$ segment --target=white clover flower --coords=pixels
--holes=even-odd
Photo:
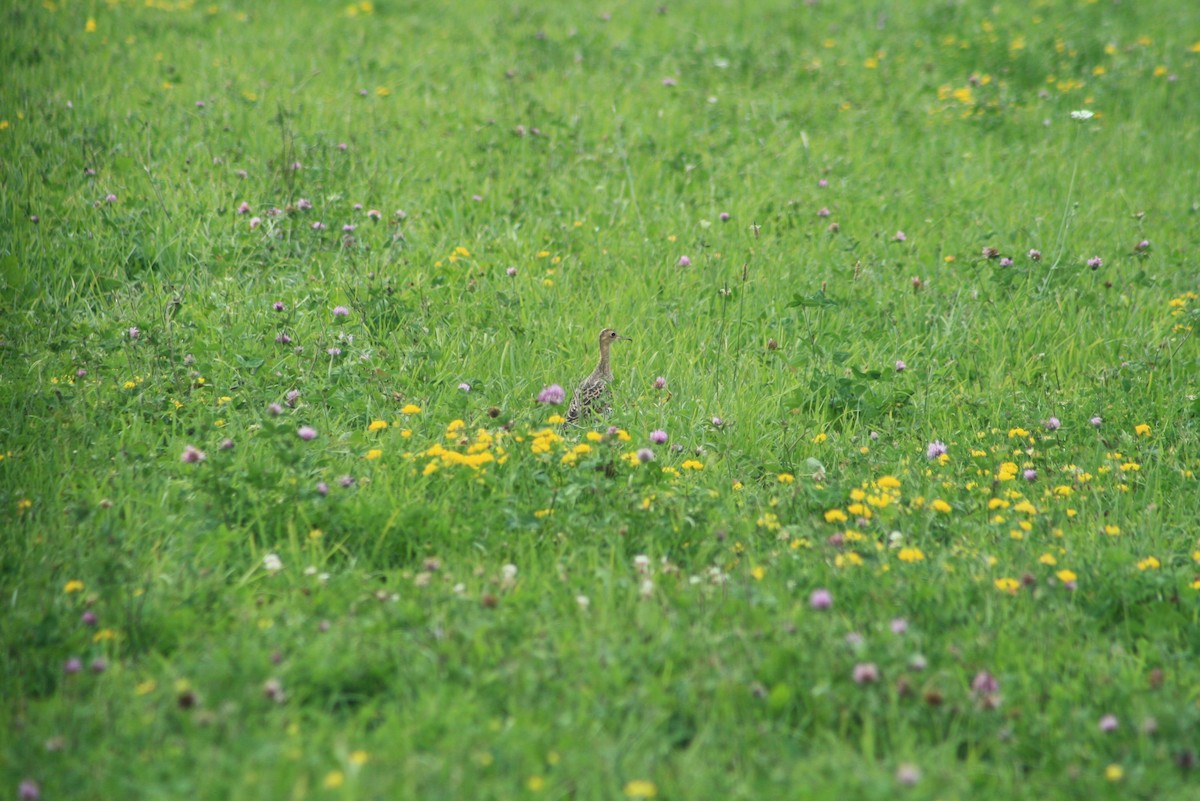
[[[283,564],[279,556],[273,552],[266,554],[263,558],[263,568],[269,573],[274,574],[280,572],[283,568]]]
[[[1080,110],[1070,111],[1071,119],[1084,121],[1094,117],[1094,112],[1084,109]]]

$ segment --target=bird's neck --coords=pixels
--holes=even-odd
[[[600,350],[600,354],[598,363],[594,373],[595,375],[607,378],[611,377],[610,354],[610,343],[602,341],[599,346]]]

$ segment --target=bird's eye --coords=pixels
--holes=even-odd
[[[615,338],[618,336],[616,332],[614,331],[615,332],[610,332],[610,336],[611,338]]]

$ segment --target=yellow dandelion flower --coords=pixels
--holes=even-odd
[[[685,470],[703,470],[704,464],[695,459],[684,460],[680,467]]]
[[[826,441],[828,438],[827,434],[822,432],[814,436],[812,442],[815,444],[820,444]]]
[[[366,454],[364,458],[367,460],[375,460],[379,458],[383,455],[383,451],[380,449],[370,449]]]
[[[925,556],[921,549],[912,546],[901,548],[898,553],[898,557],[901,561],[909,563],[917,562],[925,560]]]
[[[1062,583],[1066,584],[1074,582],[1077,580],[1077,576],[1075,572],[1068,569],[1063,569],[1056,572],[1055,575]]]
[[[349,762],[354,765],[359,766],[366,764],[369,760],[369,755],[367,751],[363,750],[355,750],[349,754]]]
[[[332,770],[323,778],[323,786],[327,789],[335,789],[339,788],[344,784],[345,778],[344,773],[339,770]]]
[[[1135,434],[1139,436],[1145,436],[1147,437],[1151,435],[1151,427],[1147,424],[1142,423],[1135,426]]]
[[[544,778],[539,775],[535,775],[529,777],[526,783],[529,790],[536,793],[542,791],[545,787],[546,783]]]
[[[373,420],[368,427],[368,432],[375,432],[387,429],[389,425],[387,421],[381,420]]]
[[[97,24],[94,18],[87,18],[85,25],[85,32],[90,33],[96,32],[97,28]]]
[[[757,581],[761,581],[765,576],[765,569],[761,566],[756,566],[751,569],[751,574],[753,578]]]
[[[1039,557],[1039,563],[1050,566],[1053,566],[1057,564],[1056,557],[1049,553],[1045,553]]]
[[[1104,770],[1105,779],[1110,782],[1118,782],[1122,780],[1123,776],[1123,770],[1120,765],[1114,763],[1108,765]]]
[[[560,425],[566,422],[565,418],[560,415],[555,414],[547,418],[547,423],[551,425]]]
[[[85,587],[83,582],[79,580],[69,580],[64,587],[64,592],[69,594],[72,593],[84,591]]]
[[[599,442],[603,440],[603,435],[598,432],[591,431],[586,434],[586,439],[592,442]]]
[[[156,688],[156,683],[153,679],[149,679],[137,684],[134,691],[136,695],[141,696],[147,695],[153,692]]]
[[[422,411],[421,407],[414,404],[407,404],[399,411],[403,414],[408,415],[418,414]]]
[[[1136,563],[1138,568],[1140,571],[1160,569],[1161,565],[1160,561],[1155,556],[1150,556]]]
[[[1119,526],[1112,524],[1108,524],[1104,526],[1104,533],[1109,536],[1117,536],[1121,534],[1121,529]]]
[[[886,475],[879,478],[876,483],[879,488],[884,489],[900,489],[901,483],[898,479],[890,475]]]
[[[942,499],[935,499],[931,504],[931,508],[935,511],[943,514],[950,513],[952,509],[951,505]]]
[[[824,515],[826,522],[833,523],[847,522],[849,518],[843,510],[834,508],[826,511]]]
[[[786,472],[778,474],[777,478],[780,483],[794,483],[795,479],[794,475],[789,473]]]
[[[1016,594],[1019,587],[1019,583],[1016,579],[1009,577],[1003,577],[995,580],[994,585],[999,590],[1011,594]]]
[[[627,798],[634,799],[651,799],[657,797],[658,791],[657,787],[652,781],[639,779],[630,781],[624,786],[624,793]]]

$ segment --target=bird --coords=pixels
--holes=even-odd
[[[610,360],[610,348],[613,342],[618,340],[631,341],[628,337],[621,336],[614,329],[605,327],[600,333],[598,338],[600,355],[597,365],[591,374],[582,380],[576,388],[566,413],[564,427],[575,424],[583,418],[594,413],[608,414],[611,410],[609,385],[613,378]]]

